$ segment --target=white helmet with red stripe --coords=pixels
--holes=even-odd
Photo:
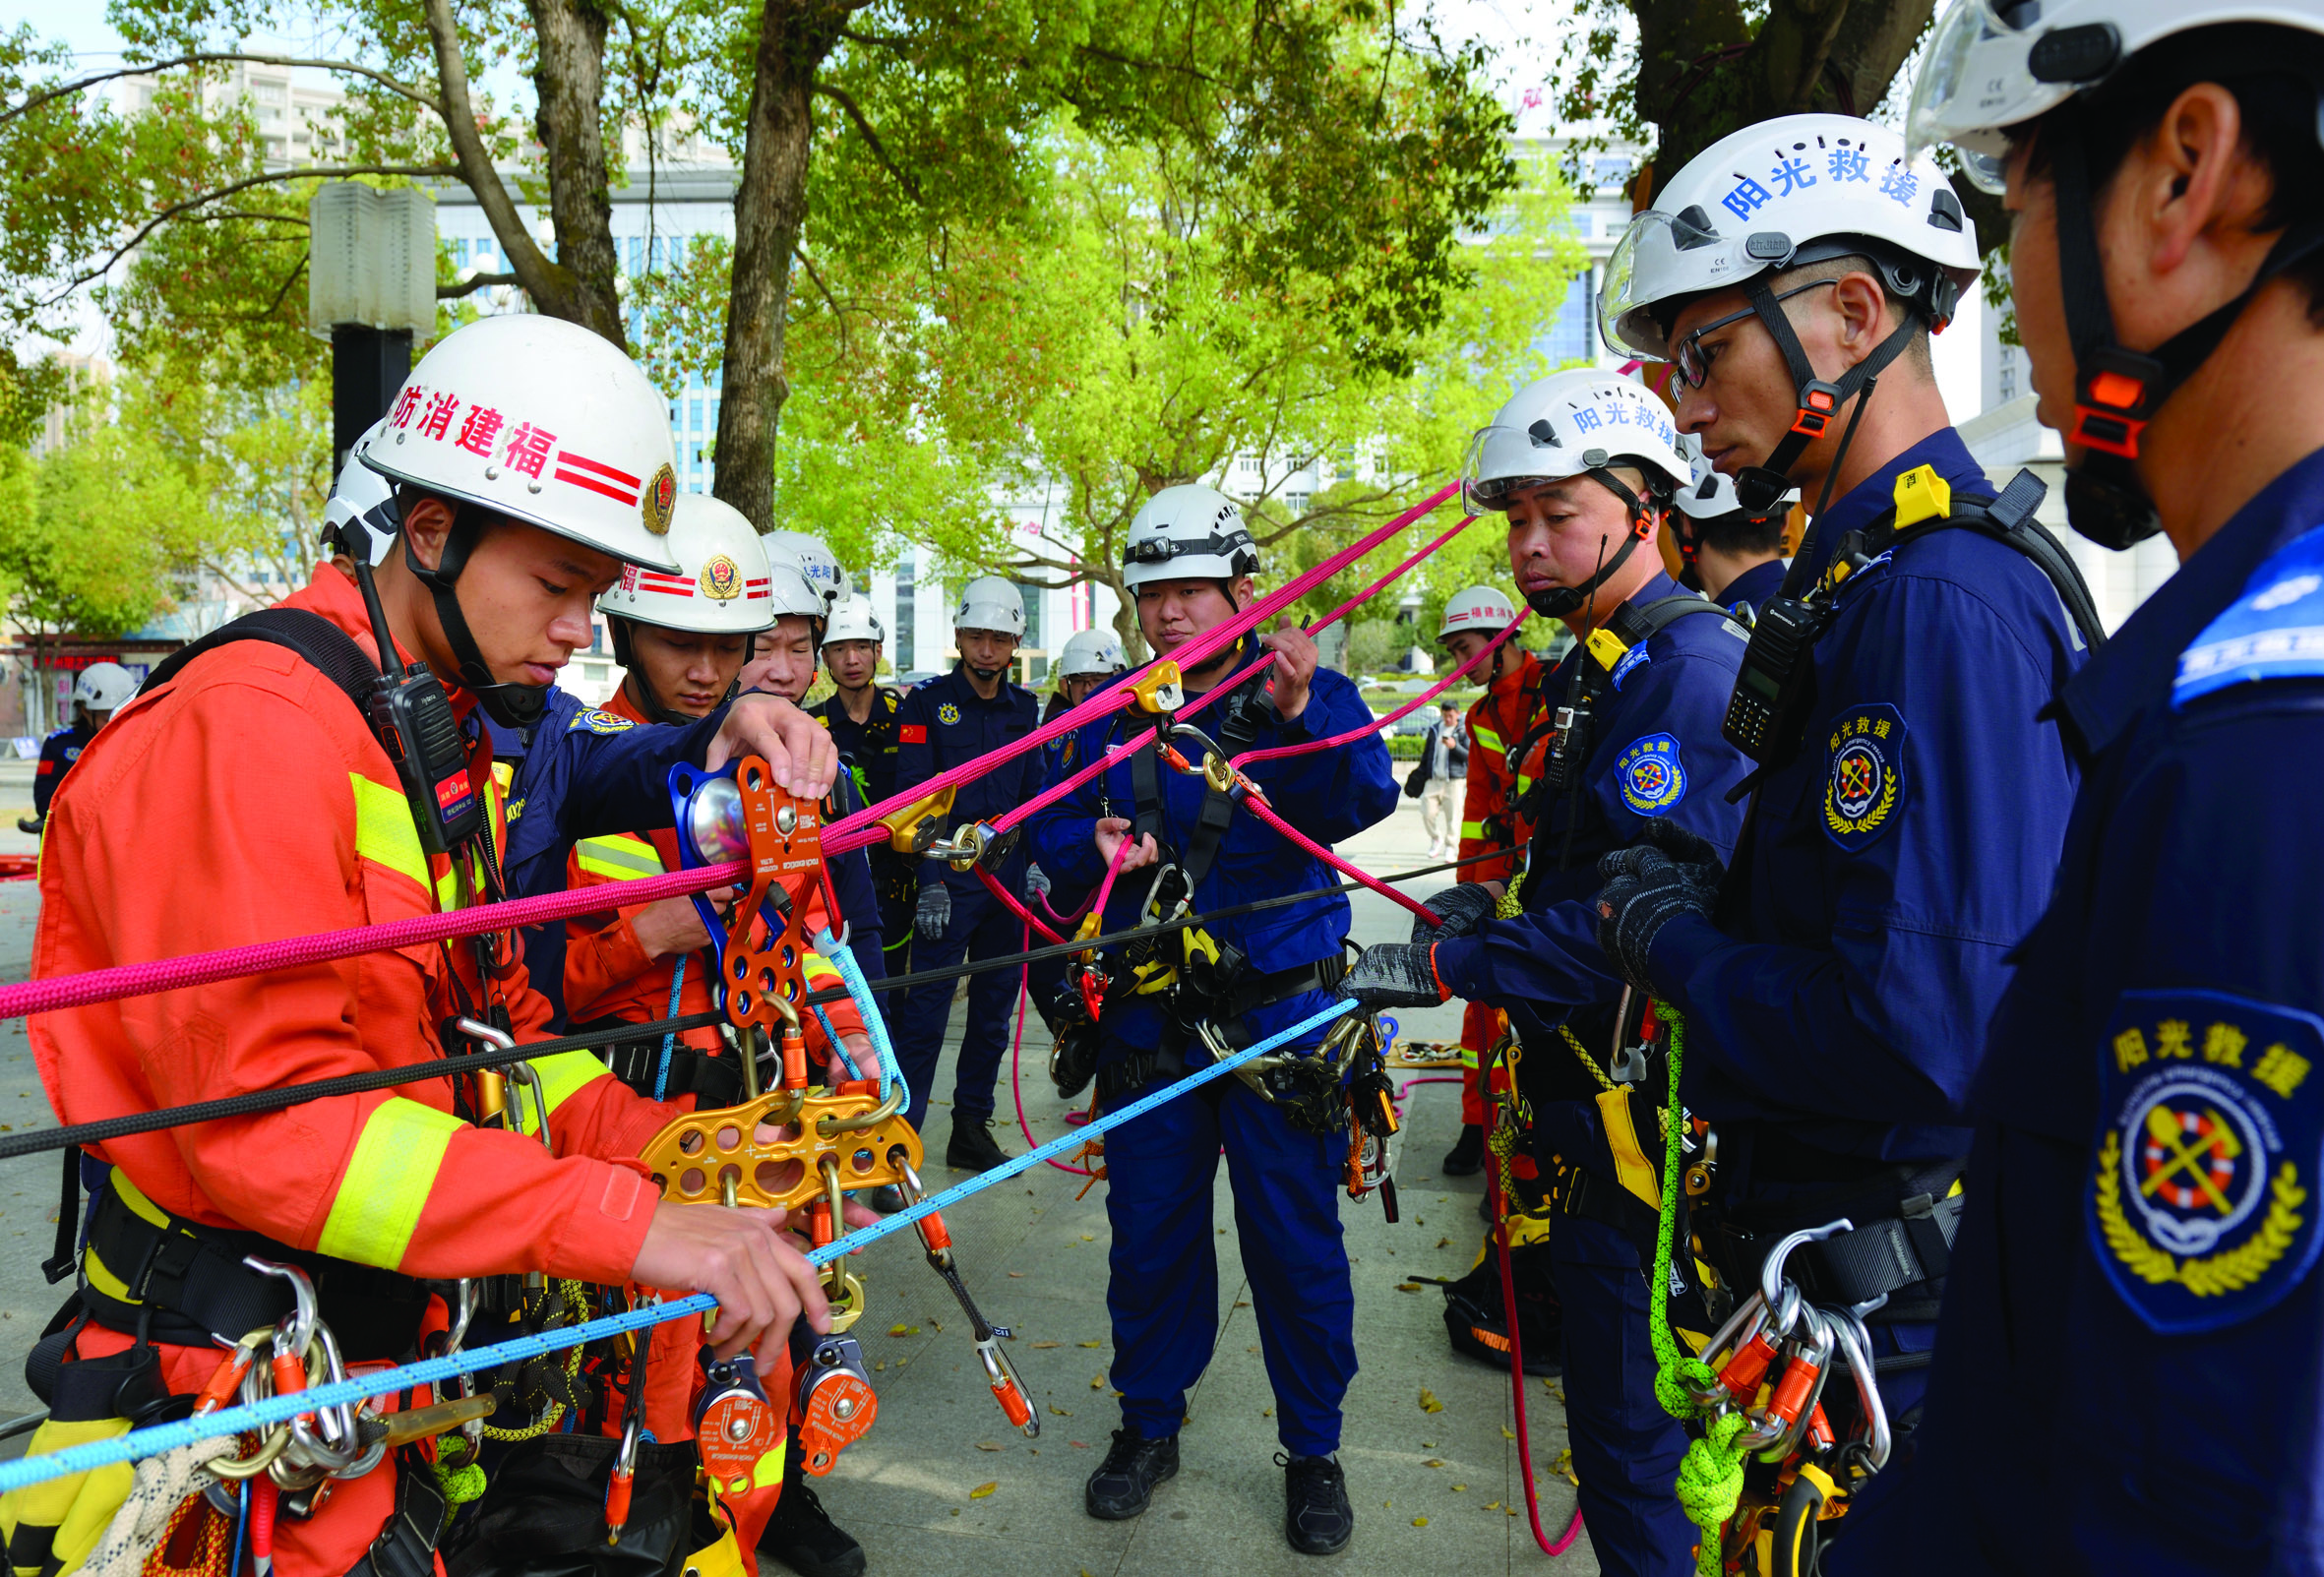
[[[1508,594],[1489,585],[1474,585],[1456,594],[1445,605],[1437,639],[1441,641],[1461,632],[1478,632],[1491,636],[1498,635],[1518,616],[1514,601]]]
[[[667,540],[679,567],[676,574],[626,564],[619,582],[597,599],[598,612],[664,629],[698,633],[751,635],[771,629],[788,602],[810,601],[820,617],[821,604],[793,564],[773,565],[760,536],[738,510],[707,495],[684,494],[678,499]],[[778,579],[785,595],[777,596]]]
[[[667,400],[627,354],[594,333],[551,317],[525,314],[485,318],[456,330],[420,358],[382,425],[357,443],[354,455],[390,478],[451,499],[469,502],[639,565],[670,574],[681,569],[668,541],[678,494]]]

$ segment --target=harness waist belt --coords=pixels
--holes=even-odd
[[[231,1342],[291,1312],[294,1299],[289,1282],[254,1271],[241,1262],[245,1254],[299,1265],[313,1276],[321,1314],[349,1362],[400,1359],[411,1353],[428,1295],[422,1283],[399,1273],[294,1249],[258,1234],[210,1227],[168,1214],[139,1192],[117,1169],[92,1207],[79,1286],[81,1304],[100,1325],[136,1335],[143,1324],[154,1342],[210,1347],[214,1338]]]
[[[1899,1216],[1858,1224],[1855,1230],[1824,1241],[1804,1244],[1788,1263],[1806,1269],[1817,1297],[1858,1305],[1915,1285],[1939,1283],[1946,1274],[1966,1196],[1955,1193],[1940,1198],[1921,1193],[1903,1201]]]
[[[659,1091],[659,1099],[673,1099],[691,1093],[704,1109],[732,1106],[740,1101],[743,1088],[739,1059],[708,1053],[681,1042],[671,1048],[668,1078]],[[654,1099],[661,1068],[661,1040],[659,1036],[599,1047],[598,1053],[617,1079],[638,1093]],[[575,1027],[575,1034],[618,1028],[623,1021],[607,1018]]]

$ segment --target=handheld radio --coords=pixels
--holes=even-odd
[[[382,670],[367,707],[372,728],[397,769],[423,846],[430,854],[451,854],[485,830],[486,805],[470,783],[466,749],[456,713],[441,682],[427,668],[406,671],[399,658],[376,590],[365,545],[358,542],[349,552],[378,645]]]

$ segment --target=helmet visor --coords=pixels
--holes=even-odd
[[[1769,268],[1783,266],[1793,251],[1789,238],[1775,232],[1743,232],[1739,225],[1731,235],[1703,223],[1703,211],[1691,208],[1678,215],[1651,209],[1634,216],[1608,261],[1598,298],[1600,329],[1606,346],[1616,354],[1667,361],[1671,354],[1667,336],[1651,308],[1666,300],[1737,284]]]
[[[1978,189],[1997,195],[2005,188],[2006,127],[2022,122],[2060,102],[2074,91],[2073,83],[2048,84],[2037,81],[2026,66],[2032,38],[1986,0],[1957,0],[1937,23],[1908,105],[1905,124],[1907,158],[1915,158],[1935,146],[1950,144],[1958,155],[1963,173]]]
[[[1559,446],[1547,420],[1532,424],[1539,432],[1498,424],[1482,427],[1472,436],[1461,472],[1461,496],[1464,512],[1475,515],[1503,509],[1509,497],[1524,487],[1576,474],[1583,466],[1579,453]]]

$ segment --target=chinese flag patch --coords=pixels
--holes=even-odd
[[[899,732],[900,743],[923,744],[927,743],[927,728],[923,725],[900,725]]]

